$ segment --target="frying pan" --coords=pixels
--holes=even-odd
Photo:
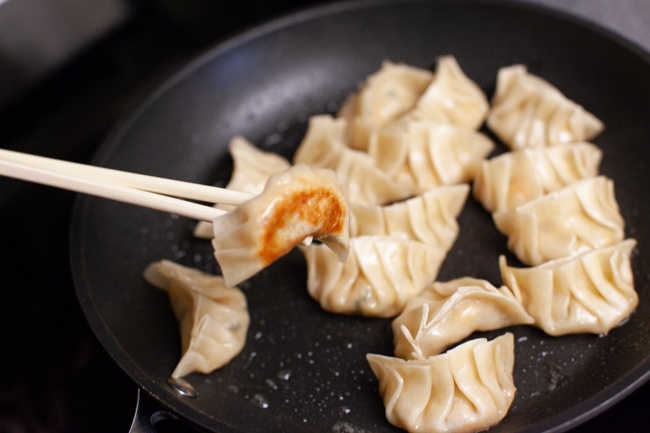
[[[604,121],[607,129],[593,141],[604,150],[601,172],[615,180],[615,193],[626,222],[626,233],[640,242],[632,263],[641,304],[628,322],[604,336],[584,335],[549,337],[530,327],[511,327],[516,339],[515,381],[519,391],[508,415],[492,432],[566,431],[615,403],[648,379],[650,366],[649,257],[645,250],[650,241],[648,218],[650,110],[650,55],[615,35],[562,13],[506,1],[374,1],[328,4],[272,21],[216,46],[175,75],[112,132],[93,160],[98,165],[201,183],[225,185],[233,167],[226,147],[232,135],[241,134],[261,148],[290,157],[303,135],[310,115],[336,111],[345,97],[386,59],[432,69],[439,55],[453,54],[467,75],[492,96],[498,68],[522,62]],[[200,394],[194,399],[177,394],[166,382],[180,355],[180,335],[165,293],[146,284],[140,274],[151,261],[168,259],[212,273],[219,273],[209,242],[192,238],[193,221],[151,210],[84,196],[76,202],[71,231],[71,262],[79,300],[94,332],[111,356],[154,402],[204,430],[223,433],[309,431],[398,432],[386,421],[377,383],[365,360],[366,352],[392,354],[390,320],[339,316],[324,312],[307,294],[305,261],[296,250],[240,286],[248,298],[252,320],[245,349],[230,364],[209,375],[191,375],[186,378]],[[439,272],[439,281],[469,275],[501,284],[496,257],[507,252],[505,238],[496,231],[489,215],[470,197],[460,217],[460,235]],[[480,334],[492,339],[502,331]]]

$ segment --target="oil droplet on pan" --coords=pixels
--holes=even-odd
[[[255,394],[251,399],[250,401],[256,406],[263,409],[267,409],[270,405],[268,401],[264,395],[260,394]]]

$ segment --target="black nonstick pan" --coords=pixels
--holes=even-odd
[[[604,121],[606,130],[593,141],[605,152],[600,171],[615,180],[615,193],[626,222],[626,235],[639,241],[632,263],[641,304],[628,322],[604,336],[584,335],[549,337],[532,327],[511,327],[516,339],[515,381],[519,391],[509,414],[492,432],[566,431],[615,403],[642,384],[650,374],[650,303],[649,258],[650,172],[650,54],[600,28],[553,11],[506,1],[370,1],[337,3],[306,10],[262,25],[216,46],[174,76],[114,130],[93,160],[98,165],[200,183],[225,185],[233,167],[226,146],[233,135],[242,135],[260,147],[290,157],[303,135],[310,115],[335,112],[348,94],[386,59],[432,69],[440,55],[453,54],[467,75],[492,96],[498,68],[521,62]],[[85,196],[78,198],[73,219],[71,261],[80,303],[97,337],[119,365],[158,404],[201,429],[214,432],[398,432],[386,421],[377,383],[365,360],[366,352],[392,354],[390,320],[338,316],[324,312],[307,294],[305,261],[297,250],[241,285],[248,298],[252,320],[245,349],[230,364],[212,374],[187,376],[199,397],[180,396],[166,381],[180,357],[179,332],[165,293],[148,285],[140,274],[153,260],[168,259],[213,273],[219,273],[209,242],[192,237],[194,221],[143,208]],[[496,258],[506,252],[506,239],[496,231],[489,214],[470,198],[460,217],[460,236],[440,270],[439,281],[469,275],[501,284]]]

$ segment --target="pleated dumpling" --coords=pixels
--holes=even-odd
[[[413,120],[396,127],[379,130],[373,134],[367,152],[374,160],[377,166],[411,193],[418,194],[436,186],[462,183],[471,181],[483,161],[495,147],[494,143],[484,134],[468,129],[426,121]]]
[[[351,223],[350,236],[375,235],[389,235],[419,241],[439,248],[445,251],[449,250],[457,238],[459,231],[458,216],[462,210],[469,192],[469,184],[459,184],[434,188],[422,194],[406,200],[385,206],[364,206],[351,204]]]
[[[527,265],[538,265],[547,261],[567,256],[576,255],[591,249],[612,245],[624,239],[624,221],[614,194],[614,182],[603,175],[574,182],[566,187],[519,206],[513,211],[500,211],[493,213],[493,219],[498,229],[508,237],[508,248],[515,253],[521,262]]]
[[[496,90],[492,100],[492,105],[487,117],[487,125],[509,148],[514,149],[589,141],[604,129],[603,123],[595,116],[576,103],[570,100],[555,87],[541,78],[528,72],[524,65],[514,65],[498,70]]]
[[[402,188],[385,173],[380,170],[366,153],[347,147],[344,142],[344,133],[346,121],[342,119],[336,119],[328,115],[311,116],[306,134],[298,148],[294,156],[293,162],[297,164],[302,163],[310,166],[330,169],[334,171],[344,186],[347,195],[350,202],[366,205],[384,204],[405,198],[409,193]]]
[[[464,277],[445,282],[435,282],[429,286],[420,294],[408,301],[402,312],[393,320],[392,324],[395,346],[395,356],[405,359],[424,359],[442,352],[448,347],[461,341],[476,331],[490,331],[516,325],[531,324],[535,321],[524,309],[519,299],[505,286],[497,288],[487,281],[470,277]]]
[[[504,418],[512,405],[516,392],[513,376],[514,360],[514,336],[507,333],[490,341],[483,338],[468,341],[444,353],[421,360],[407,360],[375,354],[367,354],[367,360],[379,383],[379,393],[383,397],[386,417],[390,423],[409,432],[420,432],[424,433],[439,432],[468,433],[484,430],[496,424]]]
[[[264,151],[258,148],[241,136],[236,136],[231,139],[229,146],[229,152],[233,160],[233,172],[226,188],[249,193],[258,194],[262,192],[269,177],[273,174],[285,171],[290,168],[291,163],[283,157],[275,153]]]
[[[270,175],[287,170],[291,165],[286,159],[277,154],[260,150],[241,136],[236,136],[231,139],[229,146],[229,152],[233,160],[233,172],[226,188],[236,191],[258,194],[262,192]],[[211,222],[199,221],[195,227],[194,236],[206,239],[212,238],[214,234]],[[225,210],[232,210],[236,206],[220,205],[215,206]]]
[[[376,130],[408,120],[422,120],[472,129],[477,129],[482,125],[489,107],[488,99],[479,86],[466,76],[453,56],[440,56],[438,60],[435,72],[413,66],[385,61],[377,72],[369,76],[358,91],[346,100],[338,114],[339,117],[347,120],[346,136],[351,147],[360,150],[366,150],[371,136]]]
[[[350,239],[350,251],[346,263],[341,263],[331,251],[321,245],[314,244],[301,248],[306,258],[308,275],[307,285],[308,291],[312,298],[319,302],[324,310],[335,313],[376,317],[393,317],[401,311],[407,300],[418,294],[435,279],[446,254],[443,250],[423,243],[391,236],[359,236]]]
[[[312,168],[302,164],[298,164],[283,172],[271,175],[262,193],[213,221],[214,235],[212,242],[215,255],[227,285],[236,285],[255,274],[288,252],[310,235],[321,241],[334,251],[337,260],[345,260],[349,246],[349,207],[338,178],[331,170]]]
[[[486,96],[477,84],[466,76],[454,56],[447,55],[438,58],[434,79],[418,101],[411,114],[414,118],[471,129],[478,129],[483,123],[489,108],[489,104]]]
[[[510,151],[488,160],[484,160],[474,179],[473,194],[489,212],[514,210],[517,206],[528,202],[550,192],[558,190],[572,183],[585,178],[597,176],[603,151],[591,143],[576,143],[574,144],[562,144],[550,147],[529,148]]]
[[[517,268],[508,266],[505,257],[500,258],[500,267],[503,281],[521,300],[524,307],[535,320],[535,324],[549,334],[554,336],[577,333],[605,334],[623,322],[637,308],[638,296],[634,286],[634,279],[630,261],[637,242],[633,239],[628,239],[612,246],[596,249],[577,256],[557,259],[532,268]]]
[[[337,116],[346,120],[346,134],[351,147],[360,150],[366,150],[370,133],[376,128],[385,126],[408,113],[412,110],[433,79],[434,75],[431,71],[409,65],[384,61],[380,69],[368,77],[359,90],[347,98]]]
[[[180,378],[195,372],[207,374],[223,366],[232,360],[244,347],[250,319],[245,295],[237,287],[227,287],[222,277],[210,275],[195,269],[183,266],[167,260],[151,263],[144,271],[144,278],[151,284],[167,292],[175,315],[180,327],[182,350],[182,357],[171,375],[172,378]]]

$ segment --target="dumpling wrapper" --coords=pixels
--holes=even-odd
[[[492,100],[492,105],[487,117],[487,126],[511,149],[531,147],[550,146],[562,143],[571,143],[589,141],[604,130],[604,124],[595,116],[576,103],[570,100],[555,87],[543,79],[528,72],[524,65],[514,65],[498,70],[496,90]]]
[[[359,90],[347,99],[337,116],[347,120],[346,133],[350,147],[363,151],[367,150],[371,135],[379,128],[397,124],[407,120],[421,120],[456,126],[469,129],[478,129],[482,124],[489,108],[489,104],[486,96],[477,84],[467,77],[453,56],[447,55],[438,58],[435,72],[413,66],[385,61],[379,70],[368,77]]]
[[[291,165],[289,161],[277,154],[260,150],[241,136],[236,136],[231,139],[229,146],[229,152],[233,160],[233,172],[226,188],[236,191],[258,194],[262,192],[270,175],[289,169]],[[195,226],[194,236],[205,239],[211,239],[215,233],[211,222],[201,221]],[[215,207],[226,210],[233,210],[235,206],[217,204]]]
[[[344,141],[345,119],[335,119],[329,115],[317,115],[310,118],[306,134],[295,153],[293,160],[295,164],[304,164],[314,167],[325,168],[333,170],[340,180],[350,203],[355,203],[364,205],[385,204],[405,198],[411,194],[375,165],[375,161],[367,153],[349,148]]]
[[[459,226],[457,218],[463,209],[469,192],[469,184],[452,185],[436,187],[422,194],[406,200],[385,206],[363,206],[351,204],[351,236],[376,235],[389,235],[417,241],[448,251],[456,240],[459,232]]]
[[[434,74],[428,70],[409,65],[384,61],[379,70],[369,76],[363,84],[359,91],[348,97],[339,111],[338,117],[346,120],[346,134],[350,147],[359,150],[366,150],[368,145],[368,138],[373,129],[384,126],[409,113],[415,106],[434,78]]]
[[[427,121],[411,120],[400,125],[375,131],[371,136],[368,153],[374,160],[377,166],[405,189],[416,195],[437,186],[471,182],[484,159],[495,149],[495,144],[485,135],[476,131],[451,125],[446,125]]]
[[[392,322],[392,327],[395,345],[395,356],[405,359],[424,359],[442,352],[448,347],[461,341],[476,331],[490,331],[517,325],[531,324],[535,321],[524,309],[519,299],[505,286],[497,288],[487,281],[470,277],[464,277],[445,282],[435,282],[429,286],[420,294],[408,301],[403,311]]]
[[[503,281],[521,300],[523,306],[535,320],[535,325],[550,335],[555,336],[578,333],[605,334],[625,321],[638,305],[638,295],[634,287],[634,278],[631,266],[631,255],[636,245],[635,239],[628,239],[612,246],[596,249],[577,256],[557,259],[532,268],[517,268],[508,266],[505,257],[501,256],[499,263]]]
[[[528,148],[510,151],[488,160],[483,161],[475,176],[473,184],[473,195],[489,212],[514,210],[518,206],[540,197],[550,192],[556,191],[574,182],[590,177],[597,177],[603,152],[596,146],[590,143],[572,143],[538,148]]]
[[[314,168],[299,163],[284,172],[271,175],[262,193],[213,221],[214,235],[212,242],[215,256],[227,285],[232,286],[244,281],[286,254],[307,237],[312,236],[326,245],[335,252],[338,260],[345,261],[349,248],[349,224],[350,214],[347,199],[336,176],[331,170]]]
[[[376,354],[367,354],[366,358],[373,372],[379,381],[379,392],[383,399],[386,417],[391,424],[412,433],[469,433],[484,430],[500,422],[508,413],[516,393],[513,375],[514,361],[514,337],[510,332],[489,341],[484,338],[470,340],[442,354],[433,356],[423,360],[408,360]]]
[[[489,103],[486,96],[478,85],[464,73],[454,56],[448,55],[439,57],[437,64],[433,81],[419,99],[411,114],[415,118],[470,129],[478,129],[483,124],[489,108]]]
[[[533,266],[558,258],[575,255],[593,249],[612,245],[624,239],[624,221],[614,194],[614,182],[605,175],[581,180],[517,207],[512,211],[498,211],[493,214],[493,219],[499,231],[508,236],[508,248],[513,251],[522,263]]]
[[[180,327],[182,350],[182,357],[171,375],[172,378],[180,378],[195,372],[207,374],[227,364],[243,349],[250,320],[246,298],[242,291],[235,287],[227,287],[222,277],[210,275],[195,269],[183,266],[167,260],[163,260],[150,264],[144,271],[143,275],[147,282],[167,292],[175,315]]]
[[[308,274],[307,289],[312,298],[319,302],[324,310],[334,313],[386,318],[395,316],[401,311],[408,299],[418,294],[434,280],[445,257],[444,250],[420,242],[384,235],[352,237],[350,241],[350,253],[346,262],[341,263],[332,252],[322,245],[313,244],[305,247],[299,247],[306,257]]]

